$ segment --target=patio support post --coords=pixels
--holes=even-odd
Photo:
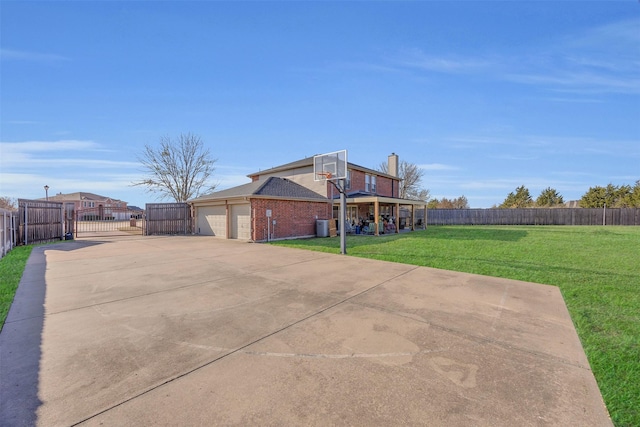
[[[396,234],[399,233],[399,222],[400,208],[400,204],[398,203],[396,203],[395,208],[395,214],[394,219],[395,217],[395,224],[394,222],[395,228],[395,232]]]
[[[376,199],[374,203],[374,212],[375,236],[379,235],[379,223],[378,225],[379,217],[379,202],[377,198]]]
[[[414,231],[415,231],[415,206],[413,203],[411,206],[411,214],[412,218],[411,223],[411,230]]]
[[[424,223],[423,227],[426,231],[427,225],[427,206],[426,204],[423,206],[424,210]]]

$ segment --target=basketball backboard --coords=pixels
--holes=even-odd
[[[314,181],[320,181],[346,179],[347,175],[347,150],[338,151],[314,156]]]

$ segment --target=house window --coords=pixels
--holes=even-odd
[[[347,206],[347,218],[351,224],[357,224],[359,220],[358,215],[358,207],[356,206]]]
[[[351,172],[349,169],[347,172],[345,183],[345,189],[347,190],[351,189]]]
[[[365,190],[366,192],[375,193],[376,191],[376,176],[367,174],[365,176]]]

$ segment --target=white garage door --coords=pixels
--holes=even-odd
[[[240,204],[238,205],[231,205],[231,221],[230,228],[231,238],[246,240],[251,240],[251,204]]]
[[[221,237],[226,237],[226,210],[225,206],[211,206],[209,207],[198,207],[197,212],[197,228],[198,234],[207,235],[211,235]]]

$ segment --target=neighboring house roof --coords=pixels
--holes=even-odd
[[[143,211],[144,209],[134,205],[128,205],[127,208],[128,210],[135,211]]]
[[[256,176],[265,175],[298,168],[307,167],[313,166],[313,157],[306,158],[268,169],[257,172],[247,175],[248,177],[252,178]],[[367,168],[347,161],[348,168],[360,170],[366,173],[374,174],[400,180],[400,178],[373,169]]]
[[[60,193],[55,195],[49,196],[49,201],[81,201],[85,200],[90,201],[105,201],[109,200],[115,202],[123,202],[120,200],[111,198],[93,193],[85,192],[75,192],[73,193],[64,194]]]
[[[244,197],[271,197],[291,199],[311,199],[325,202],[327,198],[303,186],[285,178],[275,177],[271,177],[263,181],[256,181],[206,195],[188,201],[191,202],[199,202],[203,201]]]

